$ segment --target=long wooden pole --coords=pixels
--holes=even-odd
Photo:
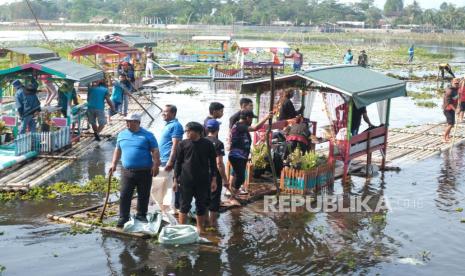
[[[277,181],[277,176],[271,152],[270,140],[270,136],[272,132],[272,125],[273,119],[271,116],[268,121],[268,126],[266,134],[266,142],[268,159],[270,164],[273,180],[273,182],[276,188],[277,194],[278,197],[280,193],[280,188]],[[270,91],[270,99],[269,112],[273,112],[274,107],[275,87],[274,72],[274,68],[275,67],[271,66]]]
[[[104,204],[98,221],[99,222],[101,223],[105,214],[106,208],[109,198],[109,197],[111,190],[111,183],[113,172],[111,169],[108,178],[108,180],[107,191]]]

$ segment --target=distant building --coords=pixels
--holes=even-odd
[[[271,25],[276,26],[293,26],[294,24],[293,22],[289,21],[273,21],[272,20]]]
[[[365,28],[365,22],[361,21],[337,21],[336,23],[339,27],[350,28]]]

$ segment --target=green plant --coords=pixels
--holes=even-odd
[[[416,105],[420,107],[431,108],[437,107],[437,104],[435,102],[429,101],[417,101],[419,102],[415,102],[415,106]]]
[[[58,182],[52,185],[48,186],[35,186],[25,193],[19,192],[4,192],[0,193],[0,201],[8,201],[20,199],[21,200],[35,200],[54,199],[61,195],[77,195],[87,193],[102,193],[106,192],[107,186],[107,180],[103,175],[98,175],[83,185],[75,183]],[[119,187],[119,182],[117,178],[112,178],[111,185],[111,192],[117,191]]]
[[[2,120],[0,120],[0,134],[3,134],[7,132],[8,128],[5,124],[6,123]]]
[[[301,148],[297,148],[288,156],[288,160],[290,164],[290,166],[296,169],[309,170],[317,167],[325,163],[326,163],[326,157],[321,155],[319,155],[315,152],[313,151],[309,151],[306,153],[304,155],[300,149]]]
[[[259,169],[263,169],[266,168],[267,164],[266,158],[267,156],[267,149],[265,144],[263,143],[261,144],[255,145],[252,149],[252,163],[254,167],[255,168]]]

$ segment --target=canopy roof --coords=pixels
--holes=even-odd
[[[194,36],[193,35],[192,40],[203,41],[230,41],[231,39],[231,37],[229,36]]]
[[[140,53],[136,48],[129,46],[124,43],[117,41],[103,41],[105,42],[100,42],[93,44],[88,45],[74,50],[70,53],[73,56],[83,56],[101,54],[110,54],[119,55],[120,57],[124,57],[128,55],[136,54]]]
[[[357,108],[359,108],[383,100],[397,97],[406,96],[406,82],[389,77],[381,73],[355,65],[339,65],[337,66],[323,67],[297,73],[290,75],[280,76],[275,78],[276,84],[281,86],[290,85],[296,85],[303,80],[306,80],[319,85],[321,87],[330,89],[352,98]],[[243,83],[242,88],[244,92],[269,89],[270,78],[266,79],[256,80]]]
[[[266,49],[270,49],[274,48],[279,49],[290,49],[290,47],[286,42],[282,41],[265,41],[245,40],[238,40],[234,42],[233,46],[236,46],[241,49],[246,48]]]
[[[48,58],[50,59],[39,60],[32,63],[22,65],[3,70],[0,70],[0,79],[10,76],[14,77],[24,72],[35,72],[39,74],[50,74],[57,78],[67,79],[80,82],[82,84],[86,84],[94,81],[103,79],[104,75],[103,71],[92,68],[60,58]]]
[[[6,51],[24,55],[28,56],[31,60],[35,60],[53,57],[57,57],[57,54],[51,50],[43,48],[37,47],[10,47],[12,48],[7,48],[5,49]]]

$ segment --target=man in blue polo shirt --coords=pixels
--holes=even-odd
[[[103,82],[98,82],[88,88],[88,97],[87,95],[88,108],[87,113],[88,121],[91,125],[94,132],[95,140],[100,141],[100,138],[99,134],[103,129],[107,122],[106,117],[104,111],[104,106],[105,99],[113,113],[115,110],[108,91]]]
[[[120,217],[116,227],[122,228],[129,219],[132,196],[135,188],[137,189],[137,210],[136,219],[143,222],[147,222],[146,218],[148,207],[152,182],[152,177],[158,176],[160,161],[157,141],[152,133],[140,127],[141,117],[138,113],[133,113],[125,117],[127,129],[118,134],[116,148],[114,152],[110,172],[116,171],[117,164],[120,159],[122,160],[120,196]]]
[[[166,105],[163,110],[162,116],[166,124],[162,131],[160,138],[160,152],[161,166],[164,167],[164,171],[163,175],[166,182],[167,188],[172,187],[173,171],[172,171],[174,166],[176,153],[176,149],[178,144],[182,139],[184,132],[182,126],[176,118],[177,113],[177,109],[175,105]],[[179,210],[179,194],[177,191],[175,194],[175,207]]]

